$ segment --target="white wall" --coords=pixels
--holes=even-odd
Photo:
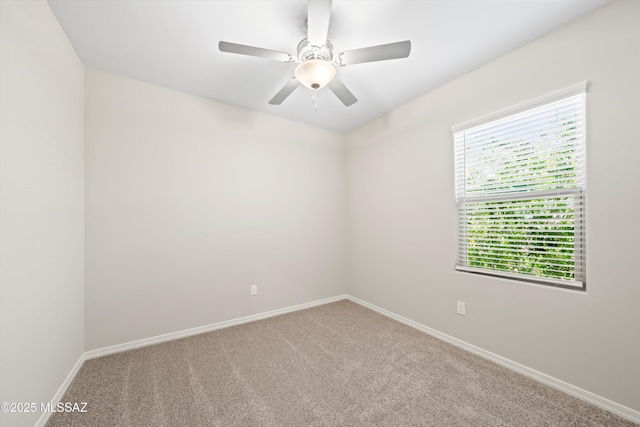
[[[95,70],[86,70],[86,309],[86,343],[89,350],[200,326],[342,294],[346,291],[343,144],[342,135]],[[259,295],[249,296],[249,287],[258,284]]]
[[[427,94],[347,136],[347,180],[350,294],[457,338],[632,408],[640,411],[640,269],[640,230],[636,224],[640,202],[637,186],[640,181],[640,133],[637,128],[640,111],[640,1],[616,1],[567,26]],[[450,127],[584,80],[592,82],[588,99],[587,292],[566,291],[507,280],[454,272],[456,231],[455,221],[453,145]],[[467,317],[456,315],[456,300],[466,301]]]
[[[1,198],[0,211],[0,385],[0,402],[49,402],[84,351],[84,276],[83,97],[84,85],[83,66],[45,1],[4,1],[0,3],[1,35],[0,103],[1,107],[0,161]],[[12,414],[0,413],[0,424],[8,426],[33,426],[41,414]]]

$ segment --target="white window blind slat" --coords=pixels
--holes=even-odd
[[[542,143],[538,142],[536,145],[532,143],[527,146],[509,150],[507,147],[502,147],[501,153],[494,153],[487,150],[482,158],[472,158],[472,152],[465,153],[466,160],[466,167],[472,170],[477,167],[484,167],[491,166],[494,170],[514,163],[534,165],[542,159],[552,157],[563,157],[567,160],[576,161],[582,160],[576,157],[575,149],[572,142],[569,146],[557,145],[554,147],[549,147],[541,151],[541,147]]]
[[[544,109],[538,109],[538,113],[534,114],[525,113],[524,117],[521,115],[511,116],[507,119],[508,123],[497,123],[496,125],[485,127],[481,126],[473,128],[473,132],[467,134],[474,138],[479,139],[496,136],[500,138],[506,135],[510,137],[516,136],[525,131],[529,132],[534,129],[540,129],[544,131],[556,128],[564,119],[570,118],[577,123],[581,122],[584,118],[579,115],[580,111],[576,111],[575,104],[570,103],[570,105],[560,106],[556,106],[554,110],[550,114],[548,110]],[[551,122],[548,120],[551,115],[555,120]]]
[[[575,90],[583,84],[572,87],[569,95],[561,97],[555,92],[553,101],[470,127],[454,130],[455,188],[458,217],[458,244],[456,268],[460,270],[528,280],[558,286],[585,289],[584,203],[586,184],[585,138],[585,110],[586,92]]]

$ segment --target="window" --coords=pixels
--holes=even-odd
[[[482,120],[453,128],[455,148],[455,183],[458,223],[458,248],[456,270],[500,276],[576,289],[585,289],[585,226],[584,213],[586,180],[585,153],[585,116],[586,82]]]

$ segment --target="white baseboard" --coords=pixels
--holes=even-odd
[[[490,360],[500,365],[522,374],[561,391],[636,423],[640,424],[640,412],[622,405],[590,392],[508,359],[453,337],[387,310],[349,295],[347,295],[347,299],[409,326],[422,332],[470,352]]]
[[[151,345],[217,330],[272,317],[317,306],[335,302],[339,300],[347,299],[349,295],[341,295],[333,297],[327,298],[306,303],[265,312],[230,320],[161,335],[97,349],[85,352],[84,355],[86,360]]]
[[[51,403],[55,405],[60,402],[65,393],[77,374],[85,360],[85,353],[82,353],[68,375],[51,400]],[[51,414],[50,412],[43,412],[34,427],[44,427],[48,420]]]

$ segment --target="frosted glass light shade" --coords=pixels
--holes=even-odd
[[[296,79],[305,86],[311,89],[319,89],[325,86],[335,77],[336,73],[335,67],[328,61],[317,59],[309,59],[297,66],[294,74]]]

